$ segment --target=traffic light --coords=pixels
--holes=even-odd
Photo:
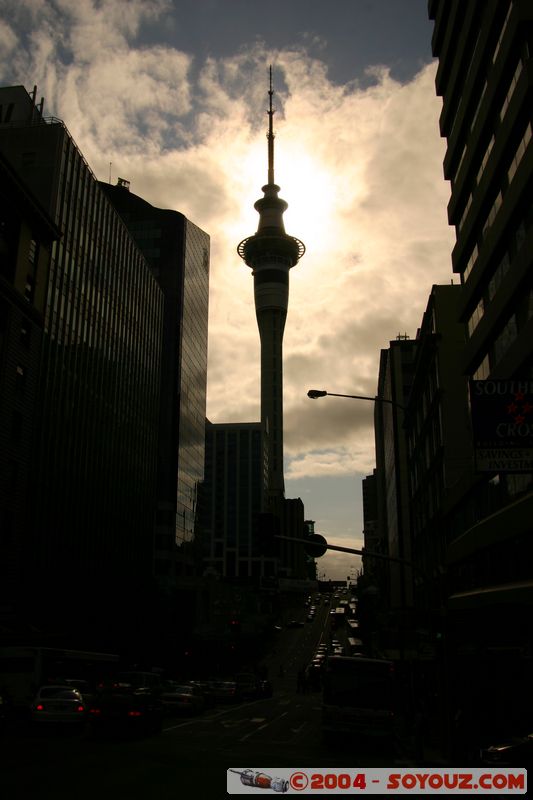
[[[308,541],[304,546],[307,554],[313,558],[318,558],[324,555],[327,549],[327,540],[321,534],[312,534],[307,537]]]

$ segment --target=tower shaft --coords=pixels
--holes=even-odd
[[[269,482],[269,497],[271,504],[276,498],[284,497],[283,448],[283,337],[288,305],[289,281],[289,271],[298,261],[305,251],[304,245],[297,239],[286,234],[283,221],[283,214],[288,204],[278,196],[279,188],[274,182],[274,142],[272,96],[272,71],[270,67],[268,150],[268,183],[262,187],[265,196],[254,204],[260,218],[257,232],[240,243],[237,249],[240,256],[252,270],[254,281],[254,297],[261,344],[261,419],[263,431],[267,438]]]
[[[264,285],[258,286],[254,279],[256,311],[261,347],[261,417],[262,427],[267,436],[269,467],[269,491],[271,496],[284,496],[283,447],[283,336],[287,311],[288,285],[285,294],[285,306],[282,301],[277,307],[262,307],[264,299],[263,293]],[[275,285],[277,291],[280,285]]]

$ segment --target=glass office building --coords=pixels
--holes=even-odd
[[[115,187],[101,182],[101,187],[121,215],[133,237],[149,262],[164,295],[163,343],[161,369],[161,379],[155,572],[159,580],[172,586],[175,576],[194,576],[199,552],[195,543],[198,507],[198,488],[204,476],[205,424],[206,406],[209,270],[209,236],[179,212],[157,208],[129,191],[129,183],[121,178]]]
[[[27,543],[28,579],[33,598],[42,586],[42,616],[83,619],[86,630],[105,612],[105,620],[133,614],[134,601],[150,583],[153,570],[153,534],[156,509],[157,453],[163,311],[163,294],[142,253],[101,188],[64,124],[55,118],[43,118],[23,86],[0,89],[0,100],[7,111],[0,126],[0,148],[60,229],[62,237],[53,245],[44,312],[44,337],[39,379],[39,417],[34,431],[35,479],[28,501],[34,513]]]
[[[268,474],[267,455],[262,435],[261,423],[214,423],[206,422],[206,468],[205,481],[202,492],[202,509],[201,518],[203,533],[204,559],[208,569],[221,577],[259,583],[259,578],[274,575],[276,570],[276,560],[262,555],[258,534],[258,515],[263,509],[266,496]]]

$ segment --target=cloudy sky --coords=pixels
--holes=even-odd
[[[118,176],[131,180],[131,190],[157,206],[178,210],[211,235],[211,256],[208,415],[213,423],[259,420],[259,347],[251,272],[235,253],[238,242],[256,231],[258,217],[252,206],[266,181],[268,64],[273,64],[274,82],[276,180],[289,207],[285,215],[286,231],[304,241],[308,251],[291,273],[289,309],[284,342],[286,495],[303,499],[307,516],[332,543],[355,547],[362,546],[361,479],[374,468],[373,403],[335,398],[308,400],[308,388],[325,388],[332,392],[375,396],[380,352],[399,333],[415,337],[432,283],[450,283],[453,234],[445,213],[450,190],[442,175],[444,144],[437,131],[441,101],[435,94],[430,24],[424,0],[133,0],[0,0],[0,84],[23,84],[45,98],[45,113],[63,119],[98,179],[116,181]],[[341,579],[359,567],[359,559],[331,553],[319,560],[319,572]]]

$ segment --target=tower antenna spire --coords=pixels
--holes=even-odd
[[[271,185],[275,184],[274,175],[274,143],[273,120],[274,111],[272,106],[273,90],[272,85],[272,65],[269,66],[269,108],[268,112],[269,120],[269,128],[267,136],[268,144],[268,178],[267,183]]]
[[[283,389],[282,372],[283,352],[282,343],[288,305],[289,287],[289,270],[296,265],[305,252],[304,243],[284,231],[283,214],[289,205],[278,196],[280,189],[274,180],[273,81],[271,64],[269,71],[268,140],[268,183],[261,188],[264,196],[255,202],[254,207],[260,215],[257,232],[240,242],[237,248],[238,254],[252,270],[254,282],[254,298],[261,343],[261,424],[265,439],[265,451],[268,457],[268,488],[265,504],[274,514],[281,515],[280,503],[284,496],[283,455]]]

